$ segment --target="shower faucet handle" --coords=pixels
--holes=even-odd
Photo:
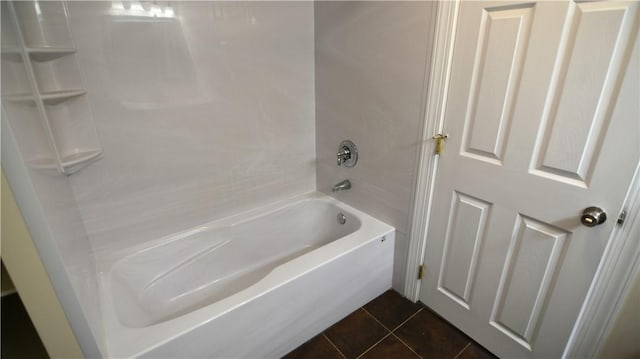
[[[346,146],[342,146],[337,154],[337,165],[340,166],[351,158],[351,153],[350,149]]]
[[[337,165],[339,166],[343,165],[346,167],[353,167],[357,163],[358,157],[358,151],[356,146],[353,142],[349,140],[345,140],[340,143],[337,154]]]

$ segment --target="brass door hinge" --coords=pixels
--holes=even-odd
[[[448,135],[446,134],[437,134],[431,138],[435,140],[436,140],[435,154],[439,156],[442,152],[444,147],[444,143],[448,137]]]
[[[424,265],[420,265],[418,269],[418,279],[421,280],[423,278],[424,274]]]

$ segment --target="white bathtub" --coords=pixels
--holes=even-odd
[[[102,302],[106,329],[106,346],[109,357],[120,358],[133,357],[168,358],[189,357],[228,358],[251,357],[280,357],[312,337],[357,308],[391,287],[395,229],[330,197],[317,193],[305,195],[188,230],[130,250],[127,255],[111,262],[101,277]],[[347,221],[341,225],[337,218],[341,212]]]

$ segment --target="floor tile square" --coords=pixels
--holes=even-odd
[[[311,339],[283,357],[285,359],[316,359],[342,359],[344,358],[332,344],[328,341],[324,335],[321,334]]]
[[[420,357],[411,350],[394,336],[390,335],[362,356],[361,359],[391,359],[389,358],[398,359],[420,359]]]
[[[420,304],[412,302],[393,290],[388,290],[364,306],[365,311],[366,310],[385,326],[392,331],[395,328],[423,307]]]
[[[360,308],[345,318],[328,329],[324,333],[331,342],[348,358],[355,358],[361,354],[390,332],[381,325],[370,315],[367,312]]]
[[[425,308],[396,330],[394,333],[398,337],[418,354],[424,358],[454,358],[471,341],[466,335],[453,326]]]

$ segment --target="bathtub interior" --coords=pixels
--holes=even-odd
[[[330,202],[316,199],[307,199],[291,205],[274,209],[260,215],[222,224],[211,223],[164,239],[156,244],[131,254],[116,262],[111,270],[110,283],[114,310],[119,322],[126,327],[141,328],[167,321],[219,301],[247,288],[259,281],[280,265],[358,230],[361,225],[360,218]],[[346,216],[346,221],[343,225],[336,219],[340,212]]]

